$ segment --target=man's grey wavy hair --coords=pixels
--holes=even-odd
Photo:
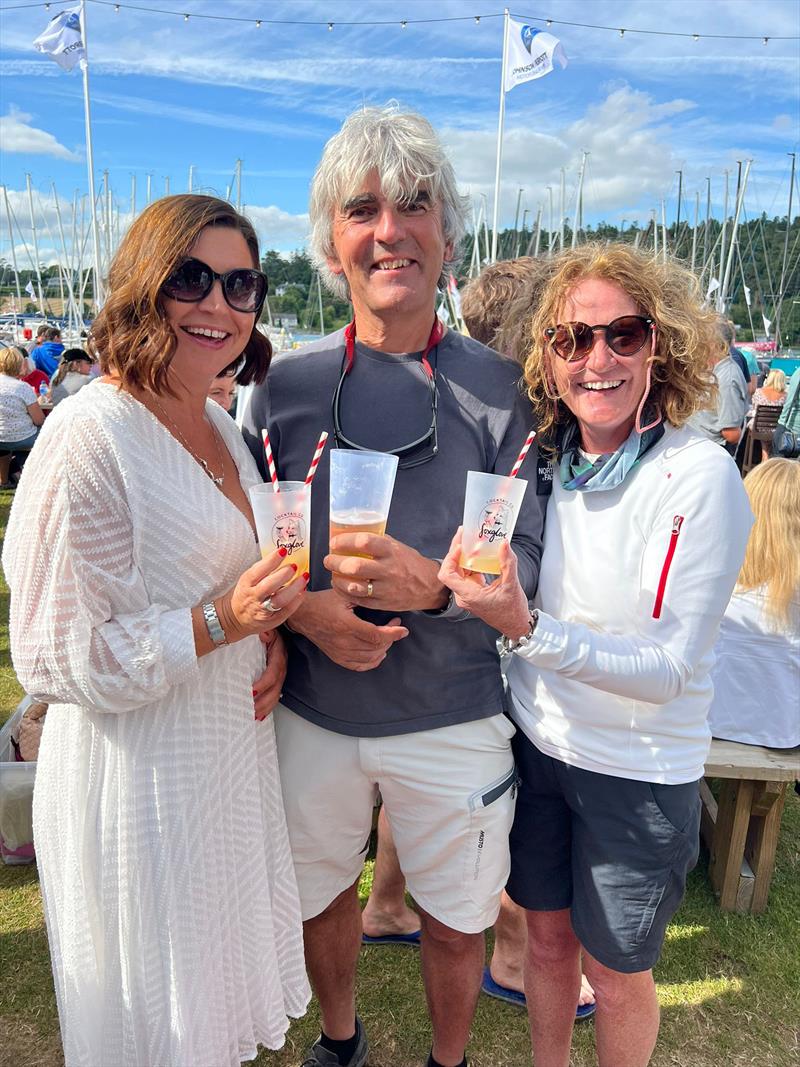
[[[448,274],[458,261],[457,251],[465,231],[468,198],[459,195],[453,169],[431,124],[419,114],[402,110],[394,101],[383,107],[362,108],[350,115],[341,128],[327,143],[312,182],[309,209],[311,224],[310,253],[324,283],[339,299],[350,300],[347,278],[330,270],[326,258],[334,255],[333,236],[334,214],[350,196],[356,195],[370,171],[377,171],[383,193],[395,203],[409,202],[422,190],[441,207],[444,239],[453,248],[452,258],[445,261],[439,283],[440,289],[446,286]]]

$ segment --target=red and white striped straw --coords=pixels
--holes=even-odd
[[[320,436],[305,480],[305,484],[310,485],[314,476],[325,446],[328,436],[328,431],[323,431]]]
[[[273,489],[276,493],[279,492],[278,476],[267,430],[266,428],[262,430],[262,438],[264,446],[266,458]]]
[[[531,430],[508,477],[516,477],[525,458],[536,436],[536,430]]]

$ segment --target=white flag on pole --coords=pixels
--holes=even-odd
[[[750,288],[743,284],[743,288],[747,307],[751,307],[751,292]]]
[[[767,337],[769,337],[770,326],[772,325],[772,321],[767,318],[762,314],[762,318],[764,326],[764,330]]]
[[[25,291],[31,298],[35,299],[35,292],[32,281],[30,279],[25,287]]]
[[[712,277],[710,280],[706,296],[706,302],[710,298],[713,293],[720,287],[720,281],[717,279]]]
[[[554,61],[558,62],[562,68],[566,68],[568,60],[560,40],[549,33],[539,30],[535,27],[517,22],[509,18],[507,33],[507,62],[504,88],[506,93],[517,85],[545,76],[554,69]]]
[[[34,47],[42,53],[48,55],[64,70],[72,70],[77,64],[85,59],[85,51],[80,20],[80,7],[63,10],[51,20],[46,28],[33,42]]]

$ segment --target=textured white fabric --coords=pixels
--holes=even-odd
[[[32,387],[27,383],[4,374],[0,374],[0,440],[9,443],[24,440],[36,432],[36,428],[27,409],[32,404],[36,402],[36,394]]]
[[[768,601],[766,585],[750,590],[735,589],[722,622],[716,648],[716,663],[713,671],[714,695],[709,716],[710,730],[715,737],[770,747],[789,748],[800,745],[800,590],[792,601],[789,624],[777,625],[767,610]]]
[[[263,668],[263,649],[256,636],[195,658],[190,607],[222,594],[259,555],[246,518],[219,492],[192,457],[142,404],[101,382],[63,403],[51,414],[23,472],[8,527],[2,562],[12,591],[10,622],[13,663],[24,689],[51,704],[42,741],[34,799],[34,826],[67,1067],[225,1067],[255,1056],[257,1043],[280,1048],[290,1016],[302,1015],[308,1001],[298,901],[279,784],[273,721],[255,722],[251,686]],[[233,423],[218,405],[206,405],[239,468],[244,489],[261,478]]]
[[[516,723],[541,752],[572,765],[610,776],[668,784],[696,781],[702,775],[711,737],[706,722],[713,691],[710,675],[718,627],[741,566],[752,520],[747,497],[732,457],[690,428],[669,428],[620,486],[601,492],[566,491],[556,478],[546,517],[543,558],[535,606],[542,610],[533,636],[513,657],[507,673]],[[683,520],[676,535],[675,518]]]

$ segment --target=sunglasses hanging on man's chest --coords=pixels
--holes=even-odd
[[[438,356],[438,345],[444,335],[444,325],[436,318],[419,364],[429,388],[431,407],[431,420],[429,428],[424,435],[405,445],[385,451],[398,457],[399,469],[408,469],[430,462],[438,452],[438,433],[437,426],[438,394],[436,384]],[[357,443],[346,436],[341,426],[341,398],[344,384],[355,362],[356,329],[354,320],[345,328],[345,346],[340,377],[332,398],[332,416],[335,447],[365,451],[374,451],[374,449]],[[432,354],[433,364],[428,359]]]

